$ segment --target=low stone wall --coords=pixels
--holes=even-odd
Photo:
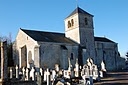
[[[25,81],[13,80],[7,80],[9,81],[1,82],[0,81],[0,85],[37,85],[36,82],[32,81]]]

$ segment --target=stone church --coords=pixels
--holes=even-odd
[[[54,68],[55,64],[59,64],[60,68],[67,69],[69,60],[74,68],[77,58],[78,60],[78,62],[81,66],[87,62],[85,61],[89,58],[92,58],[95,64],[97,64],[99,68],[102,61],[105,63],[106,68],[108,71],[120,69],[124,64],[124,59],[122,59],[119,55],[118,48],[118,44],[115,42],[105,37],[95,37],[94,35],[93,16],[93,15],[85,11],[79,7],[78,7],[64,20],[65,24],[65,33],[48,32],[42,31],[32,30],[24,29],[20,28],[18,33],[14,44],[13,47],[14,48],[13,57],[15,61],[15,65],[19,65],[19,67],[26,67],[30,68],[34,66],[34,67],[39,68],[39,67],[46,68]]]

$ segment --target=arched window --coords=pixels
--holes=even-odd
[[[74,21],[75,20],[71,19],[71,25],[74,26]]]
[[[73,60],[73,53],[71,53],[71,60]]]
[[[68,23],[68,28],[71,27],[71,24],[69,20]]]
[[[31,62],[32,60],[32,52],[30,50],[28,53],[28,63],[33,63]]]
[[[85,18],[85,25],[88,25],[88,20],[89,19]]]

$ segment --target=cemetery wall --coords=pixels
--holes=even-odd
[[[0,82],[0,85],[37,85],[35,81],[23,81],[16,80],[12,81]]]

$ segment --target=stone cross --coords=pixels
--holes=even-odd
[[[48,67],[47,70],[47,85],[50,85],[50,73]]]

